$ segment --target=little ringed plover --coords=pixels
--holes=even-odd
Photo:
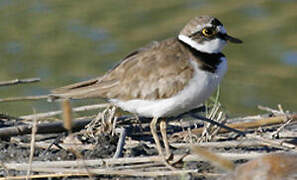
[[[214,92],[227,70],[227,61],[225,57],[221,52],[227,42],[237,43],[241,43],[242,41],[228,35],[223,25],[219,20],[212,16],[200,16],[192,19],[181,31],[177,37],[170,38],[159,42],[155,41],[144,47],[138,49],[130,53],[104,75],[90,80],[70,85],[54,90],[50,96],[52,100],[57,99],[106,98],[110,102],[126,111],[137,114],[141,116],[153,118],[150,126],[159,154],[164,157],[158,136],[156,132],[156,124],[159,118],[161,119],[160,126],[161,134],[164,142],[167,155],[170,153],[166,132],[166,123],[165,118],[175,116],[189,111],[201,104]]]

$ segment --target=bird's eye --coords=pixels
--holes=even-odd
[[[211,28],[204,28],[202,31],[202,33],[205,37],[209,37],[215,34],[216,33],[215,29]]]

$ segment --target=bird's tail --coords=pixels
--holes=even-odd
[[[81,82],[73,84],[56,89],[52,90],[51,93],[48,98],[48,101],[52,102],[53,101],[64,99],[81,99],[85,98],[98,97],[98,94],[96,90],[98,89],[98,84],[97,86],[98,80],[99,79],[92,79],[90,80]]]

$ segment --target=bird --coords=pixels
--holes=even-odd
[[[220,83],[227,70],[227,60],[225,56],[221,51],[227,42],[236,43],[243,43],[240,39],[228,35],[226,30],[221,22],[213,16],[203,15],[195,17],[188,22],[176,37],[172,37],[161,41],[154,41],[143,47],[135,50],[131,52],[102,76],[85,81],[69,85],[53,90],[50,96],[51,100],[64,99],[100,98],[106,99],[111,103],[125,111],[144,117],[152,118],[150,125],[150,129],[158,151],[159,155],[166,159],[171,154],[166,132],[167,125],[166,119],[170,117],[174,117],[194,109],[208,99],[216,89]],[[157,132],[157,124],[160,120],[160,130],[165,149],[164,155]]]

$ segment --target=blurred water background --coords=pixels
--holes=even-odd
[[[190,19],[199,15],[213,15],[222,21],[230,34],[243,40],[245,44],[239,45],[230,44],[224,49],[224,53],[228,58],[229,70],[221,86],[221,101],[231,115],[244,115],[258,113],[257,104],[274,107],[278,104],[282,104],[284,108],[297,112],[297,0],[211,0],[168,0],[164,1],[156,0],[89,0],[85,1],[71,0],[0,0],[0,82],[20,78],[39,77],[43,80],[39,83],[9,87],[0,87],[0,98],[16,96],[41,95],[49,93],[50,89],[102,75],[106,71],[114,64],[134,49],[145,45],[153,40],[160,40],[175,36]],[[50,110],[59,109],[59,104],[42,101],[34,102],[16,102],[0,104],[0,112],[15,115],[31,114],[34,108],[38,112],[45,112]],[[94,103],[99,100],[74,102],[78,104]]]

